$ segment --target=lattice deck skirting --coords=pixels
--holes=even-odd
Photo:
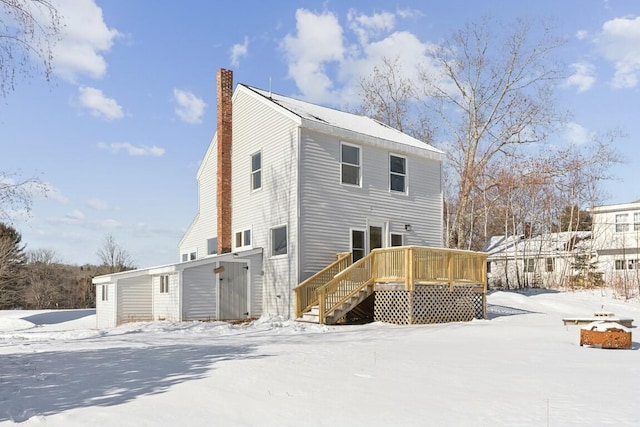
[[[379,287],[375,293],[374,314],[374,320],[396,324],[415,324],[442,323],[464,321],[469,321],[474,318],[485,319],[485,295],[479,292],[477,286],[457,286],[451,291],[448,285],[416,285],[414,292],[392,287]]]

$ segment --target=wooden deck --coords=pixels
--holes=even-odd
[[[452,293],[459,287],[469,288],[483,296],[483,304],[486,305],[485,295],[487,290],[486,253],[438,248],[407,246],[377,249],[351,265],[351,253],[339,253],[336,261],[302,283],[294,289],[296,301],[296,318],[300,318],[305,313],[312,311],[317,312],[318,323],[333,323],[381,287],[407,291],[413,293],[418,288],[423,289],[427,286],[433,286],[439,289],[446,287]]]

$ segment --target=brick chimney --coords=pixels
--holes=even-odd
[[[233,83],[233,71],[224,69],[219,69],[216,76],[217,80],[217,241],[219,254],[231,252],[232,244],[232,225],[231,170],[232,128],[232,105]]]

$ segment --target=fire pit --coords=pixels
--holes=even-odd
[[[583,327],[580,332],[580,346],[587,345],[607,349],[632,349],[632,335],[630,330],[623,326],[615,322],[595,321]]]

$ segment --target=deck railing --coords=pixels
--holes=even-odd
[[[315,305],[319,306],[320,323],[330,313],[362,289],[370,284],[385,283],[403,283],[406,291],[414,291],[416,285],[447,284],[452,291],[456,285],[477,285],[479,292],[486,293],[487,288],[486,253],[440,248],[407,246],[403,247],[383,248],[373,250],[365,257],[355,263],[350,263],[351,258],[349,253],[339,254],[339,259],[295,288],[296,298],[296,316],[299,317]]]
[[[296,318],[298,318],[305,312],[310,310],[314,305],[318,305],[318,297],[317,290],[321,287],[325,285],[339,273],[347,268],[351,263],[351,253],[346,252],[337,254],[337,260],[304,281],[292,290],[295,292],[296,310]]]

